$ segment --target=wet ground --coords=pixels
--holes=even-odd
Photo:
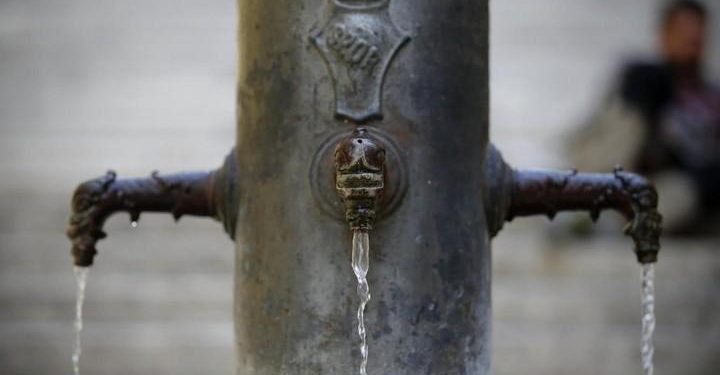
[[[171,171],[217,167],[234,142],[234,72],[235,10],[232,0],[139,1],[81,0],[65,2],[46,0],[3,0],[0,5],[0,356],[2,375],[70,373],[73,336],[74,280],[64,232],[71,192],[77,182],[115,168],[122,176],[147,174],[153,169]],[[111,236],[101,243],[102,254],[90,275],[86,304],[85,347],[81,367],[84,374],[228,374],[232,372],[232,245],[216,223],[186,218],[176,226],[168,216],[143,216],[138,229],[131,229],[128,217],[113,217],[106,227]],[[629,241],[617,236],[581,240],[547,236],[544,218],[511,224],[495,242],[495,287],[494,366],[498,375],[635,374],[639,365],[639,268],[633,263]],[[599,93],[618,55],[650,43],[651,16],[641,16],[654,6],[652,1],[547,0],[540,8],[527,1],[496,1],[493,10],[493,136],[513,164],[524,166],[561,166],[556,137],[579,122]],[[658,374],[714,374],[720,372],[720,306],[716,299],[720,286],[719,239],[669,242],[658,271]]]

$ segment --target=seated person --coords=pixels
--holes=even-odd
[[[682,0],[671,3],[664,11],[659,31],[660,55],[655,61],[633,62],[625,66],[620,75],[619,82],[587,125],[572,139],[571,152],[574,165],[580,169],[606,172],[617,165],[648,176],[654,180],[660,193],[660,209],[664,216],[668,232],[685,233],[702,229],[720,210],[720,90],[707,81],[703,73],[703,62],[709,16],[704,6],[693,0]]]

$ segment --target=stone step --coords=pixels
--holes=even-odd
[[[149,321],[137,322],[119,321],[111,323],[99,323],[88,319],[83,336],[83,353],[81,361],[81,372],[89,374],[131,374],[135,375],[158,374],[228,374],[232,372],[233,356],[233,328],[229,321],[188,320],[182,321]],[[0,325],[0,361],[2,361],[4,374],[31,374],[70,373],[74,336],[71,324],[67,322],[45,321],[3,321]]]

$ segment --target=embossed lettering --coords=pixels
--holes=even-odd
[[[381,60],[378,48],[365,38],[362,37],[361,32],[349,30],[345,25],[340,24],[336,24],[331,30],[327,38],[327,45],[346,63],[352,67],[369,71],[372,71]]]
[[[320,29],[314,29],[310,39],[325,60],[335,88],[335,113],[337,117],[351,120],[357,123],[368,121],[374,118],[382,117],[382,89],[386,71],[402,46],[408,41],[409,37],[395,26],[388,11],[390,0],[328,0],[332,5],[332,10]]]

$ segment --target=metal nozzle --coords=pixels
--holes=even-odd
[[[364,128],[357,128],[351,136],[340,142],[336,147],[334,156],[336,169],[336,188],[345,205],[346,213],[346,219],[352,230],[367,231],[371,230],[376,217],[377,205],[384,188],[385,150],[376,139],[372,138]]]

